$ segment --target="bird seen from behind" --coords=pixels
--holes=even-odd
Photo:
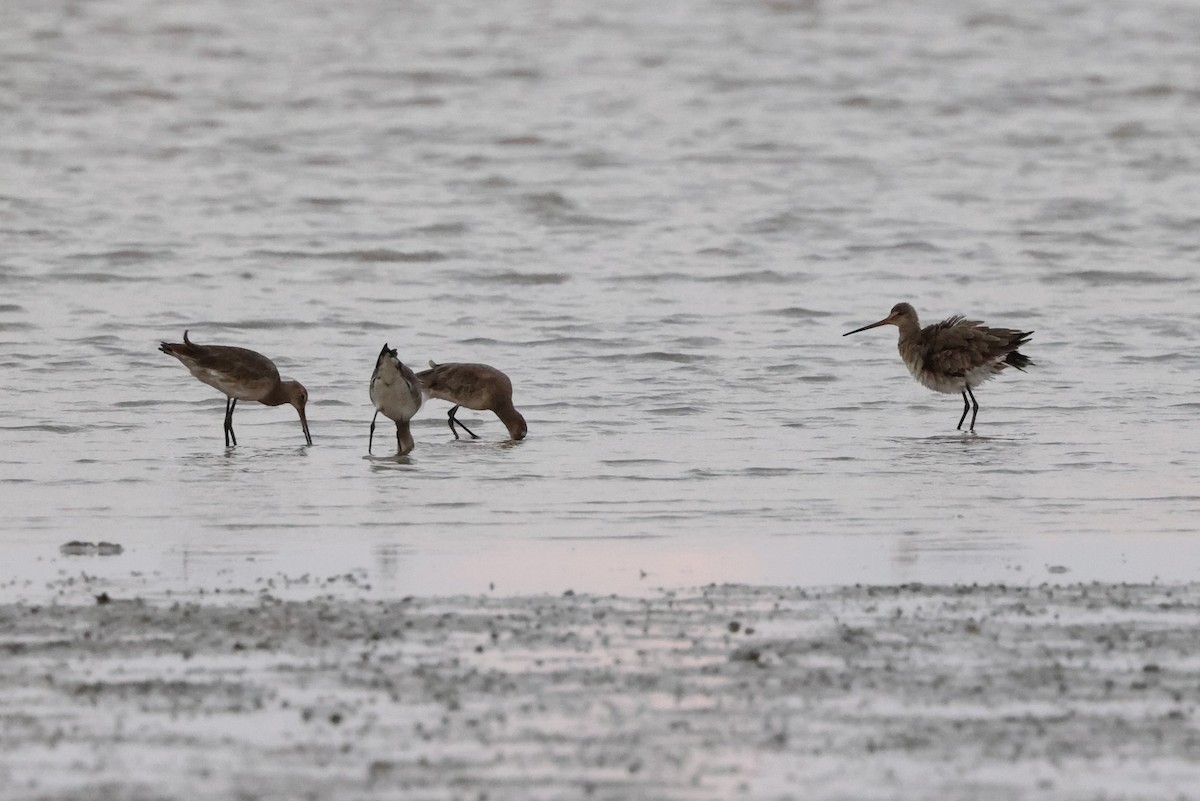
[[[420,383],[413,371],[399,360],[396,348],[391,350],[386,342],[377,358],[376,364],[370,380],[369,394],[376,411],[371,421],[368,449],[371,453],[376,418],[380,412],[396,423],[398,455],[405,455],[411,452],[415,445],[410,429],[410,420],[422,406],[423,400]]]

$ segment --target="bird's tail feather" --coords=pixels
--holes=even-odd
[[[1021,353],[1016,349],[1028,343],[1034,331],[1026,332],[1013,331],[1009,341],[1008,346],[1012,349],[1005,356],[1004,363],[1021,371],[1025,371],[1025,368],[1034,364],[1028,357]]]
[[[1023,372],[1027,366],[1035,365],[1031,359],[1015,350],[1008,353],[1005,358],[1004,362],[1009,365]]]
[[[187,331],[185,330],[182,344],[176,343],[160,342],[160,351],[176,357],[189,353],[194,348],[194,344],[189,340]]]

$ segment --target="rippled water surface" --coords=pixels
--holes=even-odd
[[[259,586],[270,576],[345,573],[386,592],[615,590],[712,581],[798,582],[1200,578],[1199,302],[1200,75],[1195,58],[1200,6],[1165,2],[718,2],[198,2],[7,0],[0,29],[0,535],[4,591],[35,591],[48,577],[107,574],[143,593],[191,585]],[[441,401],[430,401],[415,420],[412,457],[367,456],[368,377],[385,340],[407,361],[484,361],[510,373],[531,434],[514,445],[491,414],[463,411],[479,442],[452,440]],[[891,327],[840,337],[910,300],[930,323],[955,313],[1037,332],[1025,351],[1038,365],[983,386],[977,436],[956,433],[959,398],[928,393],[905,373]],[[306,448],[293,410],[241,403],[236,414],[240,447],[222,447],[223,398],[155,348],[189,329],[195,341],[254,347],[308,386],[314,446]],[[112,558],[61,557],[66,540],[118,541],[126,553]]]

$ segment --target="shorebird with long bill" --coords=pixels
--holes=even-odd
[[[489,365],[476,363],[451,363],[439,364],[431,360],[429,369],[417,374],[425,393],[431,397],[449,401],[455,405],[448,412],[449,426],[456,440],[460,438],[454,426],[459,426],[474,439],[480,438],[454,416],[462,405],[473,410],[492,410],[506,427],[512,440],[519,441],[527,435],[526,421],[513,405],[511,380],[505,373]]]
[[[271,407],[289,403],[297,410],[307,444],[312,444],[305,412],[308,395],[303,385],[293,380],[282,379],[275,364],[260,353],[240,347],[196,344],[190,341],[186,329],[182,344],[161,342],[159,350],[176,358],[199,380],[215,388],[227,396],[224,428],[226,447],[236,446],[237,442],[232,423],[232,415],[238,400],[255,401]]]
[[[916,310],[908,303],[899,303],[893,307],[888,316],[881,320],[846,333],[845,336],[885,325],[895,325],[899,330],[898,350],[905,365],[916,380],[928,389],[947,394],[962,394],[964,409],[957,426],[960,431],[968,411],[973,411],[969,431],[973,431],[979,406],[972,389],[993,378],[1010,366],[1022,371],[1034,362],[1017,350],[1029,341],[1033,331],[1024,332],[1014,329],[989,327],[978,321],[967,320],[960,316],[953,316],[939,323],[921,328]]]
[[[422,406],[423,400],[421,385],[413,371],[400,360],[396,349],[391,349],[386,342],[379,355],[370,381],[369,394],[376,411],[371,421],[368,452],[371,452],[376,418],[380,412],[395,422],[397,435],[398,453],[403,456],[411,452],[415,445],[410,429],[410,420]]]

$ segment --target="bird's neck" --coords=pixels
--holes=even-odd
[[[896,324],[899,330],[899,340],[902,344],[907,341],[911,341],[918,337],[921,329],[917,319],[910,317],[906,317],[899,320]]]
[[[526,422],[523,417],[510,402],[504,405],[496,407],[494,411],[507,428],[512,439],[519,440],[523,438],[527,432],[527,427]]]
[[[259,402],[265,405],[272,406],[276,406],[293,402],[291,396],[285,384],[281,383],[275,386],[270,393],[262,398]]]

